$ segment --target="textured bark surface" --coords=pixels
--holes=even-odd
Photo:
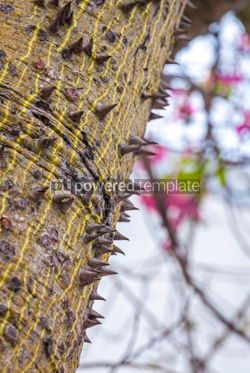
[[[166,58],[170,53],[173,40],[172,36],[184,8],[185,0],[148,1],[147,5],[133,7],[126,15],[118,6],[124,2],[119,0],[95,1],[72,1],[69,12],[57,30],[49,28],[60,8],[69,2],[63,1],[57,6],[55,1],[8,0],[0,2],[1,37],[0,42],[0,268],[0,359],[1,373],[14,372],[74,372],[77,367],[85,333],[85,321],[93,303],[89,298],[95,285],[79,286],[79,272],[96,253],[92,244],[85,244],[83,239],[87,224],[92,222],[115,226],[119,213],[119,206],[114,203],[113,195],[93,195],[89,202],[76,195],[67,212],[63,212],[60,204],[56,204],[49,190],[42,192],[34,188],[49,187],[51,180],[68,179],[74,180],[79,176],[91,177],[95,176],[104,180],[110,177],[122,179],[129,176],[134,160],[130,155],[121,160],[118,149],[119,143],[126,143],[131,134],[142,136],[150,108],[150,100],[142,101],[141,92],[156,92],[159,82],[159,77]],[[67,47],[83,36],[83,46],[93,40],[91,56],[85,51],[70,54]],[[117,105],[103,120],[95,112],[98,104]],[[69,118],[69,112],[84,111],[79,124]],[[48,87],[56,87],[50,98],[45,98]],[[97,59],[101,56],[111,56],[106,62]]]

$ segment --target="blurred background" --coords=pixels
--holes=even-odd
[[[200,180],[202,190],[197,194],[164,194],[135,196],[130,200],[141,210],[131,211],[129,224],[119,223],[118,230],[130,239],[121,243],[120,247],[127,255],[111,256],[111,267],[120,274],[103,279],[98,292],[108,301],[95,303],[95,310],[104,315],[103,325],[90,329],[88,335],[94,344],[85,344],[78,373],[150,372],[189,373],[209,372],[222,373],[249,373],[250,369],[250,186],[250,37],[233,12],[224,15],[219,22],[211,25],[208,33],[194,39],[175,56],[176,64],[166,64],[161,85],[162,100],[155,101],[145,137],[160,144],[151,146],[154,156],[139,159],[136,163],[132,178]]]

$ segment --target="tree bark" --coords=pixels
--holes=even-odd
[[[121,6],[125,1],[108,0],[98,1],[78,0],[70,1],[46,1],[8,0],[0,3],[1,38],[0,57],[0,259],[0,358],[1,372],[74,372],[77,368],[88,321],[93,303],[93,293],[102,274],[88,285],[83,271],[90,259],[98,255],[94,242],[86,243],[86,229],[90,223],[100,223],[114,227],[119,216],[120,203],[115,203],[114,195],[107,193],[94,194],[88,198],[79,196],[76,192],[61,199],[50,192],[49,188],[52,180],[76,180],[81,176],[106,180],[110,177],[121,180],[129,177],[133,164],[133,157],[129,155],[120,159],[119,144],[127,143],[131,135],[142,136],[149,114],[151,102],[142,98],[142,92],[155,93],[159,84],[159,78],[166,59],[171,51],[174,31],[178,25],[185,6],[186,0],[157,1],[147,0],[144,5],[137,2],[130,9]],[[104,254],[101,258],[107,262],[109,254]],[[92,322],[97,319],[92,315]],[[116,105],[111,111],[111,105]]]

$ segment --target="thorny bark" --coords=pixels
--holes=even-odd
[[[11,0],[0,2],[1,35],[0,60],[0,93],[1,97],[0,118],[0,341],[0,360],[1,372],[75,372],[85,336],[86,321],[93,304],[91,299],[96,283],[84,287],[86,280],[79,282],[79,272],[97,252],[93,248],[93,243],[85,244],[83,238],[88,224],[95,222],[114,227],[119,215],[119,205],[115,205],[113,196],[106,194],[96,195],[83,199],[75,193],[63,200],[54,199],[48,189],[52,180],[69,179],[74,182],[79,176],[123,179],[129,176],[133,163],[133,156],[120,159],[118,144],[127,142],[131,134],[142,136],[150,108],[150,100],[142,101],[141,92],[155,92],[158,86],[160,73],[171,48],[174,30],[178,26],[186,0],[145,1],[142,5],[135,4],[127,13],[118,6],[125,2],[112,0],[104,1],[75,0],[71,1],[43,1]],[[110,106],[116,104],[112,111],[103,115],[99,104]],[[101,259],[108,260],[107,253]],[[76,45],[68,47],[80,39]]]

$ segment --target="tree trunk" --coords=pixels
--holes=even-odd
[[[86,266],[91,258],[100,256],[105,250],[97,240],[88,243],[87,228],[97,230],[89,224],[100,223],[113,228],[119,216],[120,203],[115,203],[114,195],[106,193],[80,196],[76,191],[67,195],[55,196],[49,189],[53,180],[76,181],[81,176],[105,180],[110,177],[121,180],[129,177],[133,164],[133,156],[127,155],[121,159],[119,144],[128,143],[131,135],[142,136],[149,115],[151,100],[142,99],[142,93],[153,93],[157,90],[161,70],[171,49],[174,31],[178,25],[186,0],[164,0],[131,1],[131,6],[123,6],[126,0],[82,0],[67,1],[45,0],[10,0],[1,2],[0,9],[1,30],[0,71],[0,251],[0,359],[1,373],[13,372],[74,372],[77,367],[87,327],[98,322],[97,315],[91,313],[94,298],[99,298],[94,292],[100,278],[108,273],[101,269],[97,271]],[[100,257],[107,262],[109,252]]]

